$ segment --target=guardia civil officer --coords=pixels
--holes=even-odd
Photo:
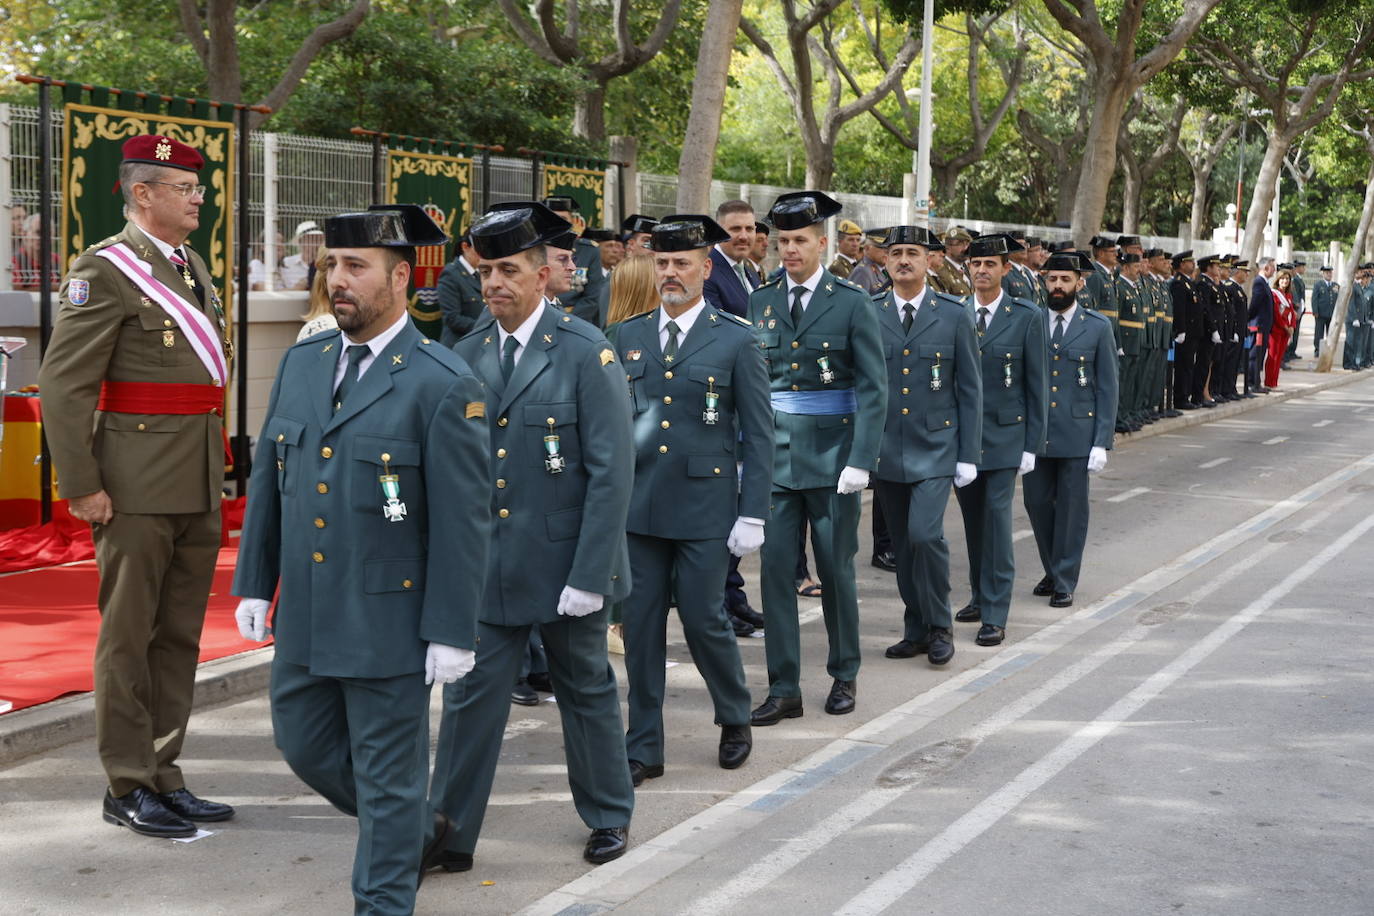
[[[625,244],[625,256],[647,256],[650,250],[649,246],[653,228],[658,221],[641,214],[633,214],[622,221],[622,239]]]
[[[465,232],[458,242],[458,254],[441,271],[437,286],[437,300],[442,316],[441,344],[449,347],[469,331],[479,318],[485,307],[481,295],[481,284],[476,272],[477,257]]]
[[[578,202],[570,196],[551,196],[544,199],[544,204],[568,223],[572,229],[573,247],[571,251],[573,271],[568,290],[559,294],[560,303],[566,311],[598,327],[604,322],[607,282],[601,267],[601,255],[597,244],[581,236],[586,226]]]
[[[1002,290],[1009,298],[1035,302],[1037,295],[1037,282],[1034,274],[1025,264],[1027,253],[1024,233],[1009,233],[1007,245],[1008,253],[1006,257],[1009,268],[1002,277]],[[968,259],[973,257],[971,244]],[[969,263],[970,274],[973,266]]]
[[[1114,276],[1115,298],[1117,303],[1119,338],[1121,353],[1119,357],[1120,389],[1115,432],[1137,432],[1143,425],[1143,419],[1136,411],[1142,352],[1144,347],[1146,306],[1145,292],[1140,282],[1143,265],[1139,253],[1123,251],[1118,257],[1118,266]]]
[[[255,456],[233,593],[243,598],[235,615],[244,638],[264,639],[269,600],[281,588],[271,627],[276,641],[270,692],[275,740],[295,774],[340,810],[360,821],[352,884],[356,913],[410,914],[424,857],[437,854],[437,842],[425,851],[430,682],[452,683],[471,670],[490,525],[484,393],[464,361],[414,329],[405,309],[416,246],[444,244],[445,236],[418,205],[386,205],[325,220],[327,284],[340,330],[315,335],[287,350],[277,374]],[[430,830],[440,841],[449,828],[441,816]]]
[[[1334,312],[1340,285],[1332,280],[1332,267],[1324,263],[1320,269],[1321,278],[1314,284],[1312,298],[1312,307],[1315,319],[1313,350],[1314,358],[1319,356],[1322,342],[1325,338]]]
[[[177,760],[183,745],[191,704],[202,624],[220,542],[221,487],[226,459],[221,413],[232,350],[225,331],[224,312],[203,259],[186,244],[198,224],[206,187],[196,183],[204,161],[197,150],[167,136],[133,136],[123,144],[119,180],[128,221],[121,232],[90,247],[75,261],[61,289],[60,310],[39,375],[46,421],[45,433],[71,515],[90,526],[100,578],[98,602],[102,621],[93,662],[97,749],[109,785],[103,801],[103,820],[154,837],[187,837],[197,832],[192,821],[220,821],[234,816],[231,806],[198,798],[187,789]]]
[[[543,295],[551,273],[545,243],[568,230],[564,222],[540,203],[532,201],[487,212],[470,228],[491,319],[480,324],[454,348],[470,364],[486,388],[490,443],[492,534],[484,595],[479,605],[477,666],[472,675],[446,690],[430,802],[455,823],[439,863],[452,872],[470,869],[492,786],[509,709],[509,701],[532,626],[538,624],[563,727],[569,783],[576,809],[591,832],[583,857],[598,865],[624,853],[634,802],[614,673],[607,660],[607,608],[631,591],[625,536],[633,473],[630,405],[624,374],[609,344],[594,326],[550,306]]]
[[[1049,596],[1052,607],[1071,607],[1081,568],[1089,521],[1088,474],[1103,469],[1112,443],[1118,394],[1116,350],[1110,324],[1102,315],[1078,307],[1075,296],[1084,281],[1080,278],[1096,269],[1080,254],[1066,253],[1052,255],[1045,265],[1049,310],[1047,315],[1049,364],[1052,390],[1050,394],[1046,442],[1033,470],[1023,478],[1023,496],[1045,575],[1035,587],[1034,595]]]
[[[963,517],[969,560],[971,596],[969,604],[958,612],[955,619],[966,622],[982,621],[975,640],[981,646],[997,645],[1004,640],[1015,570],[1012,535],[1012,509],[1016,477],[1034,470],[1037,452],[1043,451],[1049,389],[1059,387],[1048,375],[1043,311],[1033,302],[1008,296],[1000,282],[1010,267],[999,236],[986,236],[972,242],[967,260],[973,276],[974,294],[964,302],[974,311],[982,382],[981,456],[977,461],[977,478],[955,492]]]
[[[778,277],[751,293],[748,316],[767,363],[774,414],[775,457],[768,536],[762,550],[761,574],[769,685],[768,698],[751,713],[752,725],[769,725],[804,714],[800,688],[800,634],[794,581],[801,524],[810,524],[818,575],[823,583],[822,604],[829,644],[827,670],[834,681],[824,707],[829,714],[846,714],[854,709],[855,681],[860,663],[857,598],[853,562],[857,549],[860,497],[877,462],[886,396],[880,338],[872,302],[861,290],[823,268],[820,259],[825,246],[823,221],[840,211],[840,204],[819,191],[782,194],[769,210],[783,269]]]
[[[1120,331],[1118,325],[1119,316],[1113,280],[1114,271],[1117,266],[1117,246],[1115,241],[1104,236],[1093,236],[1090,242],[1092,272],[1087,276],[1085,286],[1091,298],[1093,309],[1110,319],[1118,349],[1121,349]]]
[[[960,300],[932,291],[926,285],[927,251],[939,242],[925,227],[900,226],[889,230],[889,257],[900,266],[892,290],[877,302],[888,376],[887,413],[874,491],[890,521],[896,556],[898,587],[904,606],[903,638],[885,651],[888,658],[910,658],[924,653],[932,665],[943,665],[953,657],[952,612],[949,601],[949,552],[942,527],[951,484],[963,487],[975,480],[981,447],[981,395],[979,361],[973,318]],[[1000,254],[1006,254],[1007,237],[997,236]],[[969,269],[978,278],[970,246]]]
[[[676,604],[692,659],[706,684],[721,731],[717,760],[727,770],[742,765],[751,752],[750,700],[736,638],[722,599],[729,556],[745,556],[762,546],[769,506],[773,457],[772,413],[764,361],[747,321],[712,306],[703,297],[703,285],[715,267],[715,246],[730,239],[730,234],[708,216],[680,214],[666,217],[655,227],[651,242],[660,307],[623,324],[615,341],[632,396],[635,421],[635,476],[628,523],[629,558],[634,587],[622,607],[630,716],[626,747],[633,784],[663,775],[666,624],[670,604]]]

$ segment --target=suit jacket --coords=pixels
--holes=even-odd
[[[881,453],[876,475],[881,480],[910,484],[924,479],[953,476],[956,462],[979,464],[982,450],[982,387],[977,337],[972,315],[962,301],[925,289],[910,331],[904,330],[894,291],[874,300],[883,334],[883,350],[887,370],[889,394]],[[938,373],[939,388],[932,388]]]
[[[751,293],[748,315],[765,358],[772,392],[854,389],[858,409],[851,415],[809,415],[774,410],[775,455],[773,487],[793,489],[833,488],[845,465],[872,471],[876,467],[887,397],[880,337],[872,302],[859,288],[824,271],[797,328],[792,327],[785,274]],[[830,383],[822,381],[819,359],[825,358],[835,376]]]
[[[207,295],[203,308],[171,263],[134,223],[128,222],[122,232],[93,245],[77,258],[59,290],[59,311],[39,375],[45,421],[44,428],[64,499],[106,491],[116,512],[128,514],[194,513],[219,509],[225,462],[221,416],[213,414],[179,415],[96,412],[102,381],[208,384],[213,380],[172,317],[148,298],[113,264],[95,253],[123,241],[159,281],[197,311],[205,313],[224,336],[212,280],[201,257],[184,244],[192,270]],[[73,280],[87,284],[87,300],[78,306],[69,298]]]
[[[1115,344],[1109,321],[1099,313],[1078,309],[1066,328],[1059,344],[1047,343],[1050,360],[1051,385],[1045,450],[1040,454],[1057,458],[1086,457],[1093,447],[1112,449],[1118,397],[1118,370]],[[1046,312],[1046,341],[1050,341],[1056,313]]]
[[[605,337],[593,326],[546,304],[527,347],[508,382],[502,379],[499,331],[494,318],[481,323],[454,348],[469,363],[486,388],[491,440],[491,506],[495,514],[485,593],[478,618],[485,623],[510,627],[558,620],[557,601],[565,585],[606,596],[608,603],[624,599],[630,589],[626,525],[633,479],[633,454],[630,404],[623,370]],[[565,465],[558,474],[546,468],[546,436],[556,436]]]
[[[1249,325],[1257,328],[1260,333],[1267,334],[1272,330],[1273,322],[1273,302],[1270,284],[1263,276],[1256,274],[1251,287],[1247,320]]]
[[[717,248],[712,247],[709,252],[712,268],[711,276],[706,279],[703,289],[703,296],[709,304],[719,310],[741,317],[747,314],[749,295],[758,284],[758,279],[749,263],[745,261],[745,268],[753,280],[753,284],[746,287],[726,259]]]
[[[1023,451],[1038,455],[1044,448],[1050,383],[1045,335],[1044,311],[1028,300],[1012,299],[1004,295],[986,333],[977,339],[980,361],[982,416],[981,460],[977,463],[980,469],[992,470],[1018,467]],[[972,296],[964,302],[976,320],[978,304]]]
[[[596,327],[601,325],[605,303],[604,291],[609,284],[601,269],[600,250],[596,244],[586,239],[578,238],[573,253],[575,266],[585,273],[586,280],[583,289],[559,295],[559,300],[564,310]]]
[[[423,670],[427,642],[473,649],[491,526],[484,393],[464,361],[408,324],[365,371],[337,414],[334,409],[334,379],[343,344],[337,330],[314,336],[289,348],[279,367],[255,454],[233,594],[270,600],[280,583],[280,597],[273,621],[277,656],[318,676],[388,678]],[[387,520],[381,476],[395,474],[406,516],[399,522]]]
[[[472,329],[485,307],[480,278],[460,263],[461,254],[442,269],[437,285],[437,299],[442,315],[441,343],[449,348]]]
[[[661,353],[659,327],[661,308],[618,325],[616,347],[629,384],[634,412],[635,473],[627,527],[630,533],[677,540],[726,538],[739,515],[766,520],[769,515],[774,445],[769,386],[763,358],[746,321],[719,311],[707,303],[671,360]],[[707,422],[707,392],[717,395],[716,414]],[[736,461],[743,463],[742,474],[736,474]]]

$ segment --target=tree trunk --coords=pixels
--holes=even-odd
[[[735,34],[738,29],[743,0],[711,0],[701,38],[689,116],[679,162],[676,208],[679,213],[707,213],[710,206],[710,188]]]
[[[1131,95],[1128,81],[1118,77],[1102,88],[1096,101],[1084,146],[1083,159],[1070,219],[1073,238],[1077,247],[1084,249],[1092,235],[1100,231],[1109,188],[1117,164],[1117,143],[1120,121]]]
[[[1139,215],[1141,198],[1144,181],[1140,168],[1123,162],[1123,209],[1122,230],[1123,234],[1137,234],[1139,229]]]
[[[1347,263],[1346,269],[1338,299],[1316,367],[1316,372],[1329,372],[1333,367],[1334,355],[1342,336],[1346,314],[1354,286],[1354,277],[1360,260],[1359,256],[1370,240],[1371,223],[1374,223],[1374,159],[1367,173],[1366,188],[1362,210],[1350,258]],[[1370,154],[1374,158],[1374,139],[1367,135],[1366,144]]]
[[[835,165],[833,146],[817,143],[816,148],[808,153],[806,171],[806,189],[810,190],[829,191],[833,180]]]
[[[1195,243],[1202,238],[1206,230],[1209,199],[1209,184],[1212,168],[1210,164],[1203,169],[1193,168],[1193,176],[1194,180],[1191,215],[1190,220],[1190,238]]]
[[[1288,136],[1271,133],[1252,192],[1251,201],[1245,223],[1242,244],[1242,259],[1255,262],[1263,244],[1263,235],[1283,161],[1292,140]]]
[[[576,99],[573,123],[573,132],[575,136],[603,145],[606,140],[605,109],[606,83],[594,84]]]

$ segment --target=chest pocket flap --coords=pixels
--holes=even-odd
[[[848,350],[848,335],[812,334],[805,335],[805,341],[808,349],[821,351],[830,350]]]
[[[694,365],[689,367],[689,379],[704,384],[711,383],[717,386],[729,386],[731,382],[731,371],[726,369],[703,365]]]
[[[645,374],[647,363],[642,359],[630,361],[622,361],[628,380],[632,380],[642,378]]]
[[[938,359],[944,362],[953,362],[955,355],[955,348],[952,342],[947,344],[919,344],[919,354],[920,358],[933,361]]]
[[[1093,365],[1095,360],[1096,349],[1070,349],[1065,351],[1067,357],[1071,363],[1076,364],[1082,363],[1086,365]]]
[[[264,429],[264,435],[271,441],[276,443],[279,450],[285,446],[300,446],[305,426],[302,422],[283,416],[273,416]]]
[[[143,330],[158,331],[169,329],[175,330],[180,334],[180,329],[167,313],[159,307],[149,306],[140,308],[137,314],[140,326]]]
[[[577,402],[563,402],[540,403],[526,405],[524,409],[524,422],[528,426],[548,427],[551,419],[556,427],[575,426],[577,421]]]
[[[776,331],[756,331],[756,338],[758,339],[760,347],[766,349],[775,349],[779,346],[780,338],[780,333]]]
[[[410,440],[378,436],[361,435],[354,438],[353,457],[357,460],[365,461],[380,465],[384,463],[394,466],[418,466],[421,462],[421,448],[420,443]]]

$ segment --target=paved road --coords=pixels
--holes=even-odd
[[[1006,644],[991,650],[973,645],[973,625],[959,625],[956,658],[946,669],[883,658],[881,649],[899,637],[900,610],[891,576],[860,566],[864,659],[855,715],[826,717],[823,631],[806,603],[805,717],[755,732],[755,756],[739,771],[718,770],[708,699],[676,628],[670,632],[667,774],[641,787],[629,855],[595,870],[579,860],[586,833],[568,801],[555,708],[513,709],[491,811],[471,874],[432,876],[420,893],[420,913],[782,913],[1101,914],[1106,913],[1369,914],[1374,900],[1365,875],[1374,819],[1374,677],[1368,665],[1374,574],[1374,378],[1349,385],[1119,448],[1093,484],[1092,534],[1077,606],[1065,614],[1028,595],[1038,573],[1031,538],[1017,540],[1018,588]],[[193,790],[239,805],[240,818],[190,845],[136,838],[99,821],[100,777],[91,741],[79,742],[0,771],[0,910],[6,913],[334,913],[346,911],[354,827],[296,781],[273,748],[265,698],[254,698],[197,713],[183,759]],[[955,559],[956,607],[967,597],[961,526],[952,502],[946,525]],[[743,641],[749,681],[761,698],[765,682],[762,640]],[[1028,531],[1018,504],[1016,531]]]

